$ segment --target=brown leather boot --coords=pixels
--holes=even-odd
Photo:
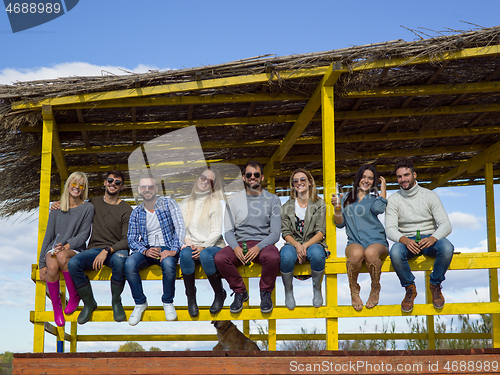
[[[374,263],[367,263],[366,266],[368,270],[371,277],[371,289],[369,297],[366,303],[366,307],[370,309],[374,307],[378,304],[379,300],[379,296],[381,288],[380,282],[381,272],[381,267],[382,263],[379,258],[378,261]]]
[[[363,308],[363,303],[359,296],[360,290],[360,286],[357,282],[359,272],[361,268],[361,264],[357,265],[354,265],[348,261],[346,263],[347,273],[349,284],[351,297],[351,301],[353,308],[357,311],[361,311]]]
[[[444,297],[441,292],[441,284],[430,284],[430,290],[432,294],[432,300],[433,304],[436,309],[442,309],[445,303],[445,301]]]
[[[415,283],[411,285],[406,287],[406,294],[401,304],[402,311],[407,313],[412,311],[413,309],[414,299],[416,298],[417,294]]]

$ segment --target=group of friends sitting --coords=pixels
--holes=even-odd
[[[195,266],[200,263],[214,292],[210,313],[215,315],[222,310],[227,294],[223,287],[222,278],[226,279],[234,295],[230,313],[239,313],[250,296],[238,268],[254,262],[263,265],[259,285],[261,312],[265,314],[273,311],[271,294],[275,287],[276,277],[280,272],[284,286],[286,307],[292,311],[296,305],[293,290],[294,266],[309,261],[313,288],[312,303],[315,308],[324,305],[321,286],[329,252],[325,241],[327,204],[317,193],[314,178],[306,169],[296,169],[290,177],[290,199],[282,206],[279,197],[261,188],[264,178],[262,164],[253,160],[244,165],[242,177],[245,189],[226,198],[223,193],[221,176],[216,168],[207,167],[196,179],[189,196],[180,202],[158,195],[158,185],[154,175],[146,174],[139,178],[137,190],[143,202],[134,209],[119,197],[124,185],[124,174],[119,171],[109,171],[104,181],[105,195],[88,199],[88,177],[82,172],[72,173],[66,180],[61,200],[52,204],[39,260],[40,278],[46,282],[53,307],[55,323],[59,326],[65,325],[65,316],[75,312],[82,299],[84,305],[77,319],[79,325],[89,321],[97,306],[86,270],[100,270],[105,264],[111,268],[111,301],[114,321],[126,321],[126,315],[120,298],[127,281],[136,304],[128,323],[133,326],[139,323],[148,305],[142,286],[140,270],[155,264],[161,266],[163,290],[162,301],[167,321],[177,319],[174,303],[176,268],[179,258],[190,317],[196,317],[199,313],[196,297]],[[342,195],[332,195],[331,202],[334,208],[333,220],[338,228],[345,227],[348,240],[346,251],[346,266],[353,309],[359,310],[376,307],[379,301],[382,259],[389,254],[394,268],[406,292],[400,308],[405,312],[411,312],[416,295],[415,278],[407,261],[421,254],[435,258],[430,284],[434,307],[440,310],[444,305],[441,284],[452,259],[454,247],[445,237],[452,231],[450,222],[437,193],[419,186],[412,161],[405,158],[396,164],[395,172],[400,189],[387,199],[386,182],[371,164],[361,165],[354,178],[352,190]],[[357,279],[364,261],[371,277],[371,290],[365,306],[360,297],[360,288]],[[59,271],[64,275],[69,298],[63,313],[60,296]],[[275,246],[281,235],[286,243],[280,250]],[[385,211],[385,229],[377,217]],[[394,242],[389,253],[387,238]],[[220,201],[226,201],[224,209]]]

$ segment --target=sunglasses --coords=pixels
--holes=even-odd
[[[252,175],[256,178],[260,178],[261,174],[262,173],[257,172],[251,173],[252,172],[247,172],[245,175],[246,178],[249,179],[253,176]]]
[[[140,185],[139,188],[141,191],[150,190],[148,191],[153,191],[155,189],[156,185]]]
[[[120,186],[123,182],[123,181],[117,179],[109,178],[111,177],[107,178],[107,180],[108,184],[112,184],[114,182],[116,186]]]
[[[210,182],[213,186],[214,180],[210,178],[205,175],[201,174],[203,175],[200,175],[199,177],[202,182],[206,182],[207,180],[210,181]]]
[[[78,186],[81,190],[83,190],[85,186],[83,183],[78,183],[77,181],[73,180],[73,182],[72,180],[70,184],[73,188],[74,187]]]
[[[295,185],[299,183],[299,181],[303,183],[307,181],[307,178],[303,177],[299,178],[301,179],[296,178],[292,180],[292,184]]]

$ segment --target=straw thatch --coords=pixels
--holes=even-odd
[[[441,61],[442,53],[500,44],[500,27],[490,28],[433,37],[416,32],[418,40],[410,42],[399,40],[363,46],[356,46],[324,52],[281,57],[261,56],[218,65],[167,71],[153,71],[143,74],[130,74],[119,76],[108,74],[98,77],[73,77],[0,85],[0,137],[4,146],[0,158],[0,195],[1,199],[0,216],[8,216],[20,211],[28,211],[38,206],[42,115],[40,110],[11,111],[11,104],[20,101],[36,103],[41,100],[80,94],[174,84],[218,78],[242,76],[271,72],[271,78],[268,82],[236,85],[150,96],[156,98],[183,96],[206,96],[268,93],[274,97],[285,93],[294,99],[252,102],[231,102],[215,104],[114,107],[103,107],[92,101],[78,110],[68,107],[53,107],[66,163],[69,169],[87,170],[92,184],[91,195],[102,194],[102,173],[97,166],[124,166],[130,152],[69,153],[64,150],[75,147],[139,145],[174,129],[151,129],[138,127],[134,130],[65,131],[65,124],[109,124],[139,122],[242,118],[265,116],[299,115],[321,80],[321,76],[289,79],[285,72],[328,66],[333,62],[339,62],[349,69],[362,62],[386,59],[431,57],[430,62],[414,65],[410,62],[396,67],[344,72],[335,84],[335,113],[415,108],[415,115],[335,119],[336,137],[345,140],[336,144],[338,178],[342,184],[348,184],[356,168],[367,161],[381,166],[381,173],[393,182],[393,174],[386,166],[393,165],[397,157],[411,154],[422,181],[431,181],[500,140],[500,132],[482,132],[450,137],[415,137],[406,140],[348,141],[353,136],[436,130],[470,129],[500,126],[499,113],[479,106],[499,104],[500,90],[492,91],[450,94],[407,96],[403,95],[356,98],[349,94],[357,91],[396,87],[495,82],[500,75],[500,57],[496,55]],[[273,155],[278,145],[274,143],[258,146],[243,143],[252,140],[283,140],[294,122],[270,121],[256,124],[197,127],[206,159],[220,159],[230,162],[256,158],[266,160]],[[322,146],[317,137],[321,137],[321,120],[315,118],[302,133],[302,137],[313,137],[311,142],[304,141],[293,146],[276,171],[276,186],[286,185],[288,171],[301,167],[313,170],[321,184]],[[477,105],[479,110],[445,114],[430,113],[434,108]],[[58,196],[60,182],[56,166],[54,162],[51,195]],[[465,175],[466,183],[478,183],[482,175]],[[418,113],[422,108],[429,111],[429,115]]]

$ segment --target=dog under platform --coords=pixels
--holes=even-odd
[[[13,375],[45,374],[112,374],[116,375],[127,374],[167,374],[171,375],[210,374],[295,374],[300,373],[315,374],[357,374],[361,373],[382,374],[408,373],[421,374],[480,373],[498,373],[500,369],[500,349],[485,349],[436,350],[414,351],[399,350],[391,351],[330,351],[308,352],[232,351],[139,352],[81,353],[14,353]]]

